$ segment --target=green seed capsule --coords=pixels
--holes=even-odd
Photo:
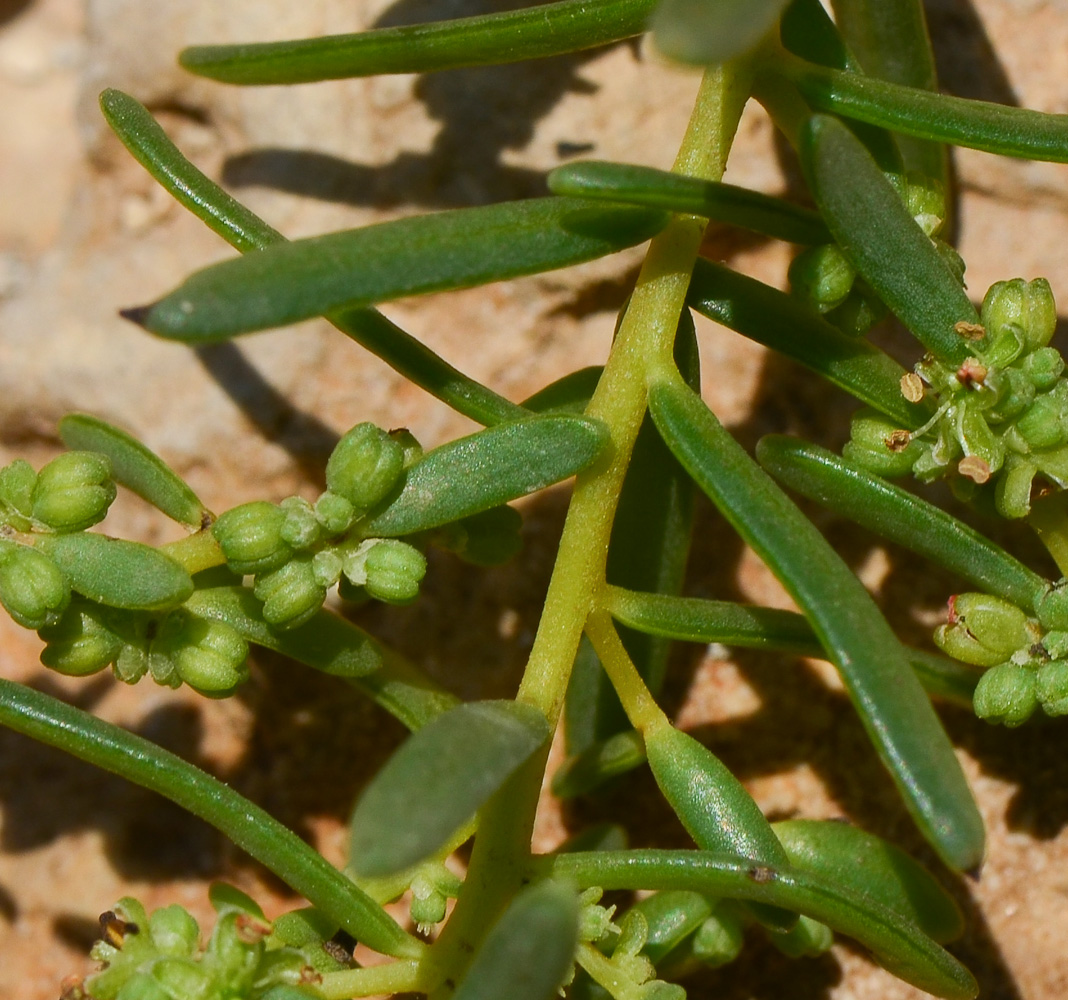
[[[211,528],[231,571],[244,575],[268,573],[286,563],[294,554],[294,549],[281,537],[286,515],[282,508],[264,501],[256,501],[241,505],[223,513]]]
[[[141,645],[127,643],[123,647],[116,659],[114,665],[114,673],[117,679],[128,684],[134,684],[143,677],[148,670],[149,662],[147,651]]]
[[[316,579],[311,557],[299,556],[270,573],[256,576],[253,594],[264,603],[262,611],[264,620],[270,625],[279,629],[292,629],[307,621],[320,609],[325,599],[326,592]]]
[[[1007,519],[1016,519],[1024,517],[1030,512],[1030,500],[1033,481],[1038,472],[1037,464],[1030,458],[1009,454],[997,480],[995,494],[995,505],[999,514]]]
[[[19,514],[27,518],[31,516],[33,491],[37,478],[37,474],[26,460],[19,458],[0,470],[0,502]]]
[[[1063,630],[1068,631],[1068,580],[1062,579],[1038,595],[1035,602],[1036,614],[1041,625],[1048,630]]]
[[[404,472],[404,447],[385,432],[371,423],[362,423],[355,426],[344,435],[329,458],[326,470],[326,480],[329,491],[347,499],[359,510],[366,511],[375,507],[391,493]]]
[[[941,230],[946,214],[945,196],[942,185],[936,180],[915,172],[910,172],[905,176],[907,184],[905,202],[909,212],[928,236],[934,236]]]
[[[408,543],[395,539],[381,539],[368,549],[364,563],[366,578],[364,585],[373,598],[387,603],[401,605],[409,603],[418,597],[419,585],[426,573],[427,563],[424,555]]]
[[[1044,665],[1038,670],[1035,680],[1037,697],[1046,715],[1055,717],[1068,715],[1068,661],[1058,660]]]
[[[726,905],[721,904],[711,916],[705,920],[692,939],[691,949],[694,957],[709,967],[715,968],[733,961],[740,954],[744,941],[744,929],[738,914]]]
[[[788,274],[792,294],[812,306],[821,313],[825,313],[842,304],[850,293],[856,278],[856,271],[835,244],[825,244],[802,251],[791,263]]]
[[[231,911],[220,916],[205,952],[204,965],[210,968],[218,982],[225,985],[232,995],[241,996],[251,985],[264,950],[263,934],[258,934],[255,919],[247,915]],[[270,925],[262,924],[269,931]]]
[[[321,537],[321,528],[312,505],[302,497],[292,496],[283,500],[280,505],[285,514],[280,533],[283,540],[296,551],[310,549]]]
[[[935,641],[944,652],[955,658],[974,665],[991,667],[1006,660],[1019,649],[1029,647],[1036,637],[1028,627],[1028,619],[1022,610],[1003,599],[985,594],[968,593],[952,596],[949,605],[949,621],[935,632]]]
[[[189,622],[171,651],[178,677],[192,688],[206,694],[219,694],[229,692],[248,679],[248,644],[236,630],[224,623],[191,616]]]
[[[447,900],[446,896],[432,887],[423,895],[416,894],[414,885],[410,911],[410,917],[419,927],[428,928],[441,922],[445,918]]]
[[[656,966],[688,936],[696,932],[711,915],[712,907],[707,898],[699,893],[686,890],[668,890],[655,893],[635,904],[633,909],[640,911],[647,921],[648,934],[644,952]]]
[[[1024,351],[1033,351],[1049,344],[1056,327],[1056,305],[1048,281],[1042,277],[1030,282],[1019,278],[995,283],[988,291],[981,307],[982,324],[986,329],[990,350],[984,349],[984,356],[998,355],[1000,363],[1008,363],[1001,357],[1010,338],[1016,340]]]
[[[73,451],[62,454],[43,467],[37,477],[32,496],[32,517],[55,531],[64,533],[84,530],[102,520],[116,496],[116,487],[111,478],[111,463],[105,456],[91,452]]]
[[[1038,697],[1035,672],[1029,668],[1011,663],[1003,663],[988,670],[980,679],[973,696],[973,705],[976,716],[992,723],[1000,723],[1009,728],[1017,727],[1027,720],[1038,705]]]
[[[1068,414],[1065,407],[1065,402],[1051,393],[1038,396],[1029,408],[1016,422],[1017,431],[1031,449],[1043,449],[1055,447],[1068,440]]]
[[[850,461],[873,473],[887,477],[895,477],[908,473],[924,450],[919,442],[911,439],[907,431],[897,426],[888,418],[871,408],[865,407],[855,413],[851,421],[851,437],[843,449],[843,456]]]
[[[79,600],[71,604],[58,622],[39,630],[38,635],[47,644],[40,654],[41,662],[49,668],[71,676],[85,676],[103,669],[114,661],[123,647],[123,640],[102,623],[92,605]]]
[[[66,578],[48,557],[32,548],[11,544],[0,549],[0,601],[14,620],[23,627],[36,630],[58,623],[70,602],[71,594]]]
[[[154,963],[151,970],[152,978],[164,989],[168,996],[180,1000],[215,1000],[219,995],[218,986],[223,984],[215,982],[209,971],[192,959],[175,957],[164,957]]]
[[[318,499],[314,508],[316,518],[328,536],[334,536],[342,534],[350,528],[356,516],[356,510],[348,500],[337,494],[326,490]]]
[[[117,995],[116,1000],[174,1000],[174,995],[149,972],[137,972],[125,983]],[[96,980],[91,980],[89,984],[91,989],[97,989]]]
[[[199,925],[190,913],[181,906],[175,904],[155,910],[149,919],[148,926],[152,941],[156,949],[166,955],[180,957],[193,957],[199,946]]]
[[[1024,357],[1019,364],[1019,369],[1030,381],[1038,391],[1043,392],[1047,391],[1053,387],[1064,372],[1065,365],[1063,357],[1057,349],[1048,346],[1039,348]]]

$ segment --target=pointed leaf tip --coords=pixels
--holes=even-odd
[[[126,308],[118,311],[121,317],[147,330],[147,319],[155,304]]]

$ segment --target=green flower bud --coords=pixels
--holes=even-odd
[[[404,468],[404,448],[384,431],[370,423],[361,423],[349,430],[341,439],[328,460],[326,471],[326,480],[329,491],[348,499],[358,510],[367,511],[381,503],[393,490],[402,476]]]
[[[985,411],[987,420],[991,423],[1001,423],[1019,415],[1029,407],[1035,398],[1036,388],[1034,380],[1025,373],[1015,367],[991,371],[986,384],[993,392],[994,397]]]
[[[1063,400],[1052,393],[1037,397],[1029,408],[1016,422],[1016,430],[1031,449],[1044,449],[1057,446],[1068,440],[1068,409]]]
[[[950,598],[948,623],[938,628],[934,637],[936,644],[948,655],[970,664],[992,667],[1006,660],[1019,649],[1029,647],[1035,638],[1028,627],[1028,618],[1019,608],[1000,598],[985,594],[965,593]]]
[[[316,553],[312,559],[312,570],[317,583],[324,588],[328,589],[338,583],[342,573],[343,563],[340,555],[333,550],[325,549]]]
[[[1018,368],[1030,381],[1038,391],[1043,392],[1047,391],[1053,387],[1064,372],[1065,365],[1063,357],[1057,349],[1048,346],[1039,348],[1022,358],[1019,363]]]
[[[253,594],[264,603],[262,611],[264,620],[273,627],[284,630],[294,628],[310,619],[321,607],[325,599],[326,589],[317,582],[311,557],[301,556],[292,559],[282,567],[270,573],[256,576]]]
[[[1007,519],[1015,519],[1025,517],[1030,512],[1030,499],[1033,481],[1038,471],[1037,465],[1033,460],[1009,453],[997,481],[995,493],[995,505],[999,514]]]
[[[14,620],[23,627],[36,630],[58,623],[70,602],[71,594],[67,580],[58,568],[48,557],[34,549],[11,543],[0,549],[0,601]]]
[[[316,518],[327,535],[334,536],[342,534],[350,528],[356,516],[356,511],[352,504],[345,498],[329,491],[325,491],[318,499],[314,508]]]
[[[231,911],[221,915],[217,923],[204,955],[204,964],[233,995],[240,996],[251,986],[264,950],[264,938],[269,932],[269,925],[247,914]]]
[[[1027,667],[1011,663],[1003,663],[990,669],[980,678],[973,696],[973,705],[976,716],[992,723],[1000,723],[1010,728],[1018,727],[1031,716],[1038,703],[1035,672]]]
[[[843,455],[846,459],[875,474],[890,477],[900,476],[910,471],[922,452],[922,445],[910,437],[908,432],[897,426],[889,418],[866,406],[855,413],[851,421],[851,439],[843,448]]]
[[[790,958],[816,957],[828,951],[833,943],[833,934],[828,926],[803,915],[799,919],[797,925],[786,933],[772,933],[767,936],[775,947]]]
[[[313,546],[320,538],[321,528],[312,505],[302,497],[295,496],[284,499],[279,506],[285,513],[280,533],[283,540],[296,551],[305,550]]]
[[[1056,660],[1042,666],[1035,676],[1037,697],[1046,715],[1054,717],[1068,715],[1068,661]]]
[[[214,1000],[219,995],[216,982],[209,971],[193,959],[178,957],[164,957],[154,963],[151,970],[152,977],[164,990],[168,997],[178,1000]],[[119,996],[125,1000],[125,990]]]
[[[692,939],[692,951],[694,956],[707,966],[715,968],[733,961],[740,954],[744,941],[744,930],[740,919],[732,910],[721,904],[711,916],[705,920]]]
[[[425,575],[427,567],[426,557],[411,545],[397,539],[383,539],[377,541],[367,552],[364,563],[366,578],[364,585],[373,598],[387,603],[402,605],[415,600],[419,592],[419,584]]]
[[[103,669],[114,661],[123,647],[123,640],[103,624],[91,604],[78,600],[71,604],[58,622],[40,629],[37,634],[46,644],[40,655],[41,662],[49,668],[71,676],[85,676]]]
[[[649,959],[658,967],[663,959],[686,938],[697,931],[712,913],[712,907],[707,898],[699,893],[687,890],[666,890],[654,894],[636,903],[633,908],[641,912],[647,921],[648,929],[647,940],[643,950]]]
[[[1055,660],[1068,659],[1068,631],[1060,630],[1053,630],[1045,633],[1042,639],[1041,644],[1051,659]]]
[[[1030,282],[1018,278],[995,283],[988,291],[983,302],[981,312],[982,325],[986,328],[989,348],[984,349],[984,356],[992,352],[1000,358],[1008,349],[1006,345],[1012,340],[1017,341],[1023,351],[1032,351],[1046,346],[1052,338],[1056,324],[1056,307],[1050,286],[1046,279],[1040,278]]]
[[[389,436],[393,441],[400,445],[403,451],[403,463],[406,470],[423,457],[424,451],[421,445],[406,427],[389,431]]]
[[[985,475],[981,478],[973,477],[978,482],[983,482],[1002,467],[1005,454],[1005,446],[997,435],[992,431],[979,407],[970,405],[967,398],[963,404],[954,408],[954,413],[957,437],[966,456],[974,456],[982,460],[986,466]]]
[[[241,505],[223,513],[214,523],[212,530],[230,569],[242,575],[268,573],[286,563],[294,554],[294,549],[281,537],[286,515],[282,508],[264,501],[256,501]]]
[[[32,515],[32,497],[37,478],[37,474],[26,460],[19,458],[0,470],[0,503],[8,507],[11,511],[28,518]],[[20,530],[28,530],[28,525],[20,526]]]
[[[117,1000],[174,1000],[174,995],[163,985],[156,980],[150,972],[136,972],[125,984],[117,995]],[[96,991],[98,987],[95,980],[90,980],[88,985],[91,990]]]
[[[166,955],[180,957],[193,957],[199,946],[199,927],[197,922],[189,912],[179,905],[175,904],[155,910],[148,921],[149,930],[154,947]]]
[[[446,913],[447,897],[433,886],[426,887],[423,893],[417,892],[415,884],[412,885],[413,893],[410,908],[410,916],[420,929],[426,931],[443,920]]]
[[[116,496],[116,487],[111,478],[111,464],[107,457],[93,452],[73,451],[62,454],[43,467],[37,477],[32,496],[32,517],[55,531],[64,533],[84,530],[102,520]]]
[[[1039,595],[1035,603],[1037,617],[1042,627],[1048,630],[1068,630],[1068,580],[1062,579]]]
[[[788,275],[792,294],[812,306],[821,313],[825,313],[842,304],[850,293],[856,278],[856,271],[835,244],[826,244],[805,249],[795,257],[789,268]]]
[[[148,671],[152,678],[157,684],[175,689],[181,687],[181,679],[178,673],[176,659],[168,652],[150,645],[147,651],[147,659]]]
[[[938,181],[910,171],[907,179],[906,207],[926,235],[934,236],[941,230],[946,214],[945,198],[942,186]]]
[[[888,310],[884,303],[858,278],[851,292],[842,303],[825,314],[825,319],[846,335],[852,337],[863,337],[874,326],[888,315]]]
[[[229,692],[248,679],[248,644],[236,630],[222,622],[205,619],[181,612],[171,614],[170,619],[179,618],[181,625],[175,632],[162,637],[153,644],[153,652],[165,652],[172,660],[178,678],[196,690],[206,694],[221,694]]]

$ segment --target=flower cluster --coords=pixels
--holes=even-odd
[[[974,711],[981,718],[1010,727],[1020,726],[1039,707],[1049,716],[1068,715],[1068,581],[1062,580],[1041,594],[1036,603],[1036,614],[1033,618],[1016,606],[998,597],[975,593],[956,595],[950,599],[948,621],[935,632],[935,641],[943,651],[957,659],[986,669],[979,681],[974,694]]]
[[[988,481],[994,485],[994,503],[1003,517],[1018,518],[1029,513],[1034,482],[1037,476],[1060,488],[1068,487],[1068,381],[1064,377],[1064,362],[1058,350],[1049,346],[1056,324],[1056,308],[1048,281],[1015,279],[994,284],[983,299],[981,325],[959,324],[957,332],[968,341],[972,354],[959,367],[927,356],[902,381],[902,393],[913,403],[930,396],[936,404],[932,417],[922,426],[911,431],[897,427],[886,417],[870,410],[861,410],[854,419],[851,439],[842,452],[846,457],[879,474],[890,477],[911,472],[925,483],[945,476],[967,497]]]
[[[228,567],[237,574],[254,576],[254,595],[263,602],[263,618],[273,629],[294,629],[320,610],[329,589],[338,584],[340,597],[354,602],[372,599],[403,606],[415,600],[427,568],[426,556],[411,541],[431,541],[476,563],[490,564],[507,560],[518,548],[520,516],[509,507],[495,508],[446,527],[423,539],[367,537],[365,530],[373,515],[390,504],[402,488],[406,469],[422,455],[421,447],[407,431],[388,433],[370,423],[361,423],[346,432],[330,457],[326,470],[326,489],[314,503],[300,497],[289,497],[277,505],[262,500],[242,505],[221,515],[212,528]]]
[[[83,984],[69,983],[64,996],[83,1000],[257,1000],[279,987],[288,987],[286,996],[318,996],[312,985],[320,981],[323,973],[345,967],[324,948],[320,918],[312,911],[297,911],[271,924],[255,902],[229,886],[215,886],[211,897],[219,918],[205,946],[201,944],[198,922],[182,907],[174,904],[147,914],[140,902],[126,897],[101,917],[101,937],[90,953],[103,967]]]
[[[799,253],[792,262],[788,274],[791,293],[816,311],[847,335],[861,337],[887,314],[887,308],[834,242],[807,248]],[[917,175],[888,172],[887,176],[921,229],[931,238],[939,252],[954,273],[963,278],[964,262],[952,247],[936,237],[944,224],[945,204],[943,190],[934,180]]]

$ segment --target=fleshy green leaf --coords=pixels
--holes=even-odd
[[[145,739],[51,697],[0,678],[0,724],[156,792],[214,826],[242,850],[256,859],[340,926],[374,950],[404,958],[418,958],[424,950],[421,942],[404,932],[384,910],[293,832],[221,781]]]
[[[792,865],[798,868],[822,874],[829,879],[867,894],[915,925],[934,940],[942,943],[958,939],[964,930],[963,917],[955,901],[928,871],[903,851],[879,837],[842,822],[798,819],[773,824],[773,830],[782,843]]]
[[[822,536],[721,426],[701,400],[679,380],[655,382],[650,391],[650,411],[671,449],[754,551],[768,564],[806,615],[839,671],[865,727],[917,824],[945,861],[958,870],[970,870],[982,861],[984,841],[982,820],[944,730],[908,664],[903,648],[862,585]]]
[[[830,235],[820,216],[810,209],[742,187],[699,179],[643,166],[601,161],[572,162],[556,169],[548,175],[548,187],[556,194],[642,205],[683,214],[691,214],[741,227],[774,238],[802,244],[828,243]]]
[[[71,414],[61,420],[59,426],[60,437],[68,448],[95,452],[106,455],[110,459],[113,479],[134,492],[176,521],[196,529],[203,528],[210,514],[189,486],[157,455],[128,433],[98,418],[85,414]]]
[[[788,0],[663,0],[650,21],[657,47],[666,55],[679,61],[707,65],[720,64],[754,49],[773,28]]]
[[[195,344],[297,322],[341,309],[360,307],[411,295],[468,287],[561,268],[613,253],[649,239],[668,221],[666,213],[642,208],[612,207],[577,199],[543,198],[410,217],[361,228],[271,246],[260,252],[224,262],[195,273],[160,302],[125,314],[155,333]]]
[[[50,557],[68,579],[73,590],[99,603],[116,608],[136,610],[163,610],[180,606],[193,593],[193,582],[189,575],[176,561],[151,546],[94,533],[81,532],[65,535],[39,535],[34,546]]]
[[[888,306],[929,351],[944,359],[959,363],[969,355],[968,343],[954,328],[960,322],[978,324],[979,317],[962,286],[931,241],[908,212],[897,192],[861,143],[845,125],[829,116],[815,115],[802,132],[802,158],[815,199],[843,253]]]
[[[384,28],[360,33],[271,43],[192,47],[180,54],[180,64],[192,73],[229,83],[256,85],[294,83],[393,73],[422,73],[470,66],[503,64],[587,49],[641,34],[655,0],[604,0],[592,6],[585,0],[566,0],[498,13],[408,26]]]
[[[963,577],[974,585],[1033,612],[1035,599],[1048,582],[975,530],[925,500],[863,470],[830,451],[797,439],[774,435],[763,438],[756,449],[759,462],[778,479],[801,494]]]
[[[900,380],[906,370],[882,351],[866,341],[848,337],[794,298],[756,280],[709,261],[698,259],[687,296],[690,307],[713,320],[806,366],[829,381],[908,427],[920,426],[927,418],[930,409],[906,401],[901,395]]]
[[[404,487],[396,499],[363,529],[367,536],[403,536],[440,526],[514,500],[571,476],[590,464],[601,452],[607,437],[599,421],[565,415],[546,415],[498,425],[438,447],[408,469]]]
[[[550,731],[544,716],[532,707],[513,702],[489,701],[460,705],[437,718],[412,735],[377,774],[363,794],[352,817],[350,864],[360,876],[381,877],[409,867],[439,850],[456,830],[468,821],[519,766],[544,744]]]
[[[487,935],[453,996],[459,1000],[554,1000],[571,967],[578,941],[579,907],[577,896],[571,888],[546,880],[519,893]]]
[[[245,252],[284,242],[285,238],[207,177],[180,153],[142,104],[118,90],[104,90],[99,101],[106,121],[133,156],[170,195],[238,250]],[[386,362],[403,376],[460,412],[486,425],[521,416],[523,410],[456,369],[374,309],[353,309],[329,318],[339,330]]]
[[[970,1000],[978,994],[978,986],[969,971],[914,924],[869,895],[819,873],[790,866],[778,869],[762,868],[733,857],[694,851],[635,850],[554,855],[536,861],[533,871],[576,880],[581,888],[595,885],[604,889],[649,890],[684,889],[700,891],[715,897],[751,900],[798,911],[862,943],[883,967],[910,984],[947,1000]]]
[[[992,153],[1051,162],[1068,162],[1068,114],[1050,114],[993,103],[956,97],[892,83],[866,76],[819,67],[799,60],[777,59],[771,69],[776,72],[785,71],[816,110],[874,124],[903,134]]]

